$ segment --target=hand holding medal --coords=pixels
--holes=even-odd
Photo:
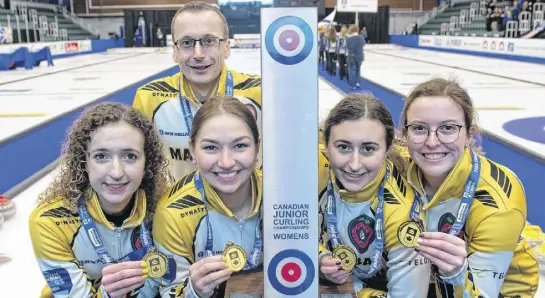
[[[333,189],[331,177],[328,178],[327,194],[328,198],[326,206],[327,232],[333,247],[333,258],[329,257],[325,257],[320,260],[320,271],[324,274],[326,278],[333,282],[340,284],[345,282],[356,265],[357,261],[357,256],[354,250],[348,245],[342,244],[339,233],[336,202],[339,196]],[[376,225],[374,228],[376,235],[375,249],[371,258],[373,261],[369,269],[363,272],[368,275],[372,275],[380,269],[382,265],[381,261],[384,247],[384,242],[383,233],[384,227]],[[376,209],[376,216],[377,222],[384,223],[384,184],[388,179],[391,171],[387,167],[386,173],[380,185],[379,190],[377,195],[378,199],[378,203]]]
[[[233,272],[238,272],[244,269],[247,262],[247,258],[246,253],[243,248],[231,242],[228,242],[224,250],[223,254],[227,267]]]
[[[147,263],[140,261],[126,261],[128,262],[117,263],[113,263],[105,266],[102,270],[102,277],[101,282],[103,287],[110,297],[122,297],[128,293],[143,286],[148,276],[148,268]]]
[[[160,278],[167,272],[168,266],[168,258],[162,253],[157,251],[156,247],[152,247],[144,257],[142,261],[146,263],[146,264],[149,269],[148,276],[152,278]]]
[[[348,279],[350,275],[351,271],[343,270],[342,265],[341,267],[342,261],[338,259],[335,259],[329,256],[326,256],[320,259],[320,271],[324,276],[328,280],[334,283],[339,284],[344,284]]]
[[[465,263],[467,256],[466,245],[464,240],[452,235],[440,232],[426,232],[421,234],[421,236],[418,241],[419,247],[416,249],[419,254],[428,259],[435,265],[438,267],[440,275],[445,276],[450,276],[456,273]]]
[[[347,245],[338,245],[334,248],[333,253],[333,258],[338,259],[341,261],[340,267],[344,270],[349,272],[352,271],[356,264],[357,258],[356,254],[352,248]]]
[[[228,280],[232,272],[230,270],[227,266],[223,255],[217,255],[204,258],[191,265],[189,269],[191,283],[193,288],[198,296],[202,298],[207,298],[213,295],[216,287],[227,280]]]

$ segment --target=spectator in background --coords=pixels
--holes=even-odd
[[[522,7],[521,11],[523,12],[528,11],[530,11],[529,4],[529,2],[528,1],[524,1],[523,3],[522,1]]]
[[[490,8],[487,8],[486,21],[486,31],[492,31],[492,27],[493,17],[494,14],[492,8],[488,7]]]
[[[533,6],[535,1],[531,0],[527,0],[523,3],[526,5],[527,9],[527,11],[532,12],[533,12]]]
[[[366,42],[368,42],[368,34],[366,26],[363,26],[362,30],[360,31],[360,35],[363,37]]]
[[[413,29],[412,34],[418,34],[418,22],[415,22]]]
[[[507,27],[507,22],[512,21],[513,19],[512,13],[510,8],[509,6],[505,6],[503,16],[503,20],[502,24],[503,30],[501,31],[504,31]]]
[[[319,63],[322,67],[322,69],[323,69],[327,59],[326,58],[327,55],[326,52],[327,39],[325,33],[326,30],[322,31],[319,36]]]
[[[337,37],[337,33],[334,26],[333,25],[329,27],[328,31],[326,48],[327,54],[327,72],[331,75],[335,75],[336,73],[336,51]]]
[[[505,14],[503,8],[499,7],[497,7],[497,9],[499,13],[499,17],[497,20],[497,30],[500,32],[504,31],[504,22]]]
[[[363,49],[366,43],[364,37],[358,34],[358,26],[354,24],[349,27],[348,31],[347,46],[347,61],[349,74],[348,76],[349,80],[349,84],[354,91],[360,87],[359,81],[360,77],[360,71],[361,67],[364,57]]]
[[[499,24],[501,24],[502,19],[501,14],[501,10],[498,9],[500,8],[494,8],[492,13],[490,17],[491,21],[491,31],[494,32],[498,32],[499,30]]]
[[[510,10],[511,10],[512,15],[512,19],[518,21],[518,16],[520,12],[520,7],[519,2],[518,0],[514,0],[513,5]]]
[[[346,47],[347,33],[347,29],[346,25],[342,25],[339,38],[337,41],[337,55],[339,67],[339,71],[340,79],[342,80],[347,76],[346,63]]]

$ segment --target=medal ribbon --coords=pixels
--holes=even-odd
[[[188,135],[190,131],[193,119],[193,115],[191,111],[190,104],[190,100],[183,94],[182,89],[181,78],[179,78],[178,85],[179,99],[181,106],[183,116],[186,126]],[[227,73],[225,91],[225,96],[233,96],[234,92],[233,74],[228,70]]]
[[[206,210],[207,238],[205,250],[207,257],[213,256],[212,249],[213,251],[213,233],[208,214],[207,202],[205,192],[200,173],[196,172],[194,179],[195,186],[200,193],[204,203],[204,206]],[[255,236],[254,247],[251,254],[248,257],[247,262],[243,270],[250,270],[256,268],[258,265],[263,243],[262,238],[260,227],[261,217],[261,208],[259,214],[258,212],[258,217],[255,230]]]
[[[142,244],[142,248],[132,252],[118,260],[112,258],[105,247],[94,222],[88,211],[84,198],[80,197],[78,201],[78,210],[80,218],[86,232],[87,236],[101,261],[104,264],[123,262],[128,261],[141,260],[143,257],[152,246],[152,242],[150,234],[146,226],[144,220],[141,224],[140,237]]]
[[[376,220],[375,226],[374,228],[376,236],[375,244],[376,248],[373,253],[372,259],[372,263],[369,270],[365,271],[357,268],[358,271],[365,275],[371,275],[377,272],[381,268],[382,255],[384,247],[384,237],[383,233],[384,227],[384,185],[389,177],[391,171],[387,167],[386,174],[381,183],[378,192],[378,203],[375,216]],[[342,243],[339,236],[337,212],[336,207],[336,200],[341,196],[334,191],[330,175],[328,179],[326,213],[327,217],[327,229],[333,248]]]
[[[476,191],[480,177],[481,165],[480,160],[476,153],[471,149],[471,156],[472,166],[471,171],[464,187],[464,191],[462,196],[460,205],[457,211],[456,220],[448,233],[449,235],[457,236],[462,229],[466,221],[473,202],[474,195]],[[422,203],[421,195],[415,190],[415,198],[411,209],[410,216],[411,220],[418,221],[421,225],[420,212],[420,207]]]

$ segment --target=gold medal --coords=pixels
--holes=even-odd
[[[398,238],[401,244],[402,244],[406,247],[410,248],[414,248],[418,246],[417,241],[420,236],[422,229],[418,223],[414,221],[407,221],[400,226],[398,230]]]
[[[224,250],[223,255],[226,261],[227,266],[229,267],[232,272],[236,272],[240,271],[245,267],[247,260],[246,253],[243,248],[231,242],[228,242]]]
[[[143,258],[142,260],[148,264],[149,271],[148,272],[148,277],[155,278],[159,278],[163,276],[167,272],[168,264],[168,259],[165,254],[159,252],[153,247]]]
[[[346,245],[338,245],[334,248],[333,253],[333,257],[341,260],[341,268],[346,271],[350,271],[355,267],[357,258],[355,253],[353,249],[350,247]]]

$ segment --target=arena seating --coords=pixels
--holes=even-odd
[[[83,24],[77,19],[72,17],[63,7],[59,6],[49,5],[49,7],[29,7],[23,4],[12,8],[12,10],[0,9],[0,27],[8,27],[12,29],[13,33],[13,43],[18,43],[42,41],[42,42],[68,40],[77,40],[94,39],[98,38],[97,34]]]
[[[508,37],[512,38],[517,37],[524,36],[533,30],[540,27],[544,23],[544,16],[545,4],[532,0],[524,0],[520,1],[516,0],[481,0],[470,2],[464,1],[449,5],[439,10],[435,17],[429,19],[428,22],[420,27],[419,33],[425,35],[443,35],[476,36]]]

